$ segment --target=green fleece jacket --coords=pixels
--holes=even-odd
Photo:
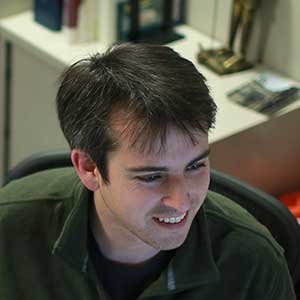
[[[88,209],[91,195],[84,187],[71,167],[37,173],[37,174],[12,182],[0,190],[0,300],[85,300],[110,299],[103,289],[92,261],[90,259],[87,245],[88,235]],[[139,297],[139,299],[214,300],[295,300],[293,288],[282,249],[274,240],[268,231],[243,209],[228,199],[215,193],[209,192],[204,204],[196,217],[186,240],[176,251],[170,262],[157,279],[148,286]]]

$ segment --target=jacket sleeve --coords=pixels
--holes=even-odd
[[[269,295],[268,300],[297,300],[294,288],[287,265],[285,260],[283,260],[281,266],[276,275],[276,280],[275,280],[270,292],[270,297]]]

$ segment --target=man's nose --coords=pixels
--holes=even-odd
[[[169,185],[168,189],[165,196],[162,199],[163,204],[168,207],[171,207],[175,209],[179,212],[185,212],[189,210],[191,205],[191,201],[189,191],[187,187],[185,182],[181,180],[176,180],[176,181]]]

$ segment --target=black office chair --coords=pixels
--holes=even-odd
[[[285,206],[277,199],[257,189],[256,189],[241,181],[218,171],[211,170],[211,178],[210,189],[227,197],[236,202],[249,211],[258,221],[266,226],[280,245],[284,248],[287,262],[295,288],[298,289],[300,278],[300,228],[295,218]],[[70,152],[66,150],[61,151],[41,152],[30,157],[22,161],[11,170],[4,182],[4,185],[11,181],[42,170],[62,167],[71,166]]]
[[[66,150],[55,150],[51,151],[48,151],[36,153],[20,162],[9,171],[6,177],[3,182],[3,186],[13,180],[41,171],[48,169],[51,169],[63,167],[72,166],[72,163],[70,155],[70,151]]]

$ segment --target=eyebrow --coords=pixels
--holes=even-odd
[[[170,169],[168,167],[162,166],[138,166],[140,167],[136,167],[128,168],[125,170],[128,172],[136,173],[143,172],[166,172]],[[205,158],[208,157],[209,153],[210,153],[210,149],[208,149],[196,157],[187,164],[187,166],[191,165],[196,162]]]

